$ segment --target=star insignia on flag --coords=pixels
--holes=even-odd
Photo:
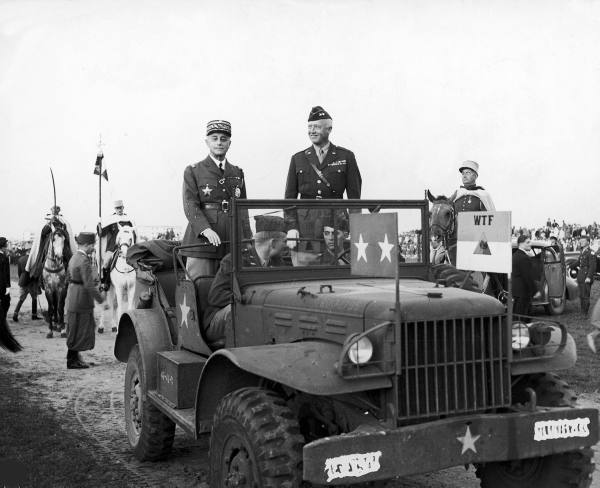
[[[474,453],[478,453],[475,446],[475,442],[482,436],[478,435],[474,436],[471,433],[470,428],[471,427],[467,426],[465,435],[460,437],[455,438],[462,443],[462,448],[461,455],[465,454],[468,450],[472,450]]]
[[[364,242],[362,234],[359,234],[359,241],[356,243],[354,243],[358,250],[357,263],[362,258],[366,262],[367,262],[366,249],[368,245],[368,242]]]
[[[187,319],[191,306],[190,308],[187,304],[187,297],[188,296],[184,295],[182,304],[179,305],[181,310],[182,316],[181,323],[181,328],[185,322],[186,328],[189,328]]]
[[[394,247],[394,244],[389,243],[387,234],[388,233],[384,234],[384,241],[382,242],[377,242],[380,247],[382,252],[381,255],[380,262],[383,262],[385,258],[386,259],[391,263],[392,262],[391,257],[391,251]]]
[[[207,183],[205,188],[202,188],[204,195],[209,196],[213,190],[213,189],[210,188],[208,184]]]

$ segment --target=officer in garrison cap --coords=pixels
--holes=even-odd
[[[454,202],[456,212],[475,211],[494,211],[495,207],[489,193],[482,187],[477,185],[476,182],[479,172],[479,163],[472,161],[464,161],[459,167],[459,171],[461,175],[463,184],[458,190],[454,192],[450,198]]]
[[[195,248],[182,250],[182,254],[187,256],[186,268],[192,279],[197,277],[214,275],[220,259],[229,251],[229,244],[224,242],[229,240],[229,225],[228,220],[229,202],[231,198],[246,198],[246,190],[243,170],[231,163],[225,158],[231,144],[231,124],[224,120],[211,120],[207,125],[205,140],[210,154],[202,161],[187,166],[184,172],[183,191],[183,208],[188,221],[182,244],[206,244]],[[243,220],[242,235],[249,238],[251,234],[248,218]]]
[[[291,159],[285,190],[285,199],[295,199],[299,197],[303,199],[342,199],[345,191],[348,199],[360,199],[362,180],[354,154],[349,150],[331,143],[329,139],[332,128],[332,117],[320,106],[315,106],[310,112],[308,119],[308,135],[312,144],[308,148],[293,155]],[[315,220],[323,215],[319,210],[315,210],[286,213],[286,223],[288,230],[288,244],[289,248],[295,248],[298,238],[316,238],[316,244],[321,240],[321,236],[315,234]],[[301,241],[299,245],[300,249],[318,246],[314,243]]]

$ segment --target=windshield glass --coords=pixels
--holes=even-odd
[[[341,200],[319,204],[319,200],[298,200],[292,201],[271,202],[260,204],[249,201],[238,201],[238,236],[242,236],[241,245],[238,251],[238,261],[240,269],[275,267],[311,268],[320,267],[349,267],[351,259],[352,235],[360,230],[352,228],[350,215],[355,214],[375,214],[392,213],[397,215],[397,247],[399,264],[421,264],[425,262],[422,227],[424,220],[425,205],[402,205],[390,202],[380,203]]]

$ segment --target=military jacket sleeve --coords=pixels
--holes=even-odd
[[[4,253],[0,253],[0,296],[6,295],[6,290],[10,289],[10,269],[8,257]]]

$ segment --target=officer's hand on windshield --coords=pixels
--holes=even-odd
[[[587,284],[591,283],[591,278],[587,277],[585,280],[585,283],[589,283]]]
[[[288,248],[293,249],[295,249],[297,245],[297,240],[299,237],[299,231],[296,229],[290,229],[287,233],[287,244]]]
[[[209,243],[215,246],[219,246],[221,244],[221,240],[218,234],[213,230],[209,228],[204,230],[201,234],[208,239]]]
[[[541,298],[541,292],[539,291],[537,291],[533,297],[533,299],[537,299]]]

